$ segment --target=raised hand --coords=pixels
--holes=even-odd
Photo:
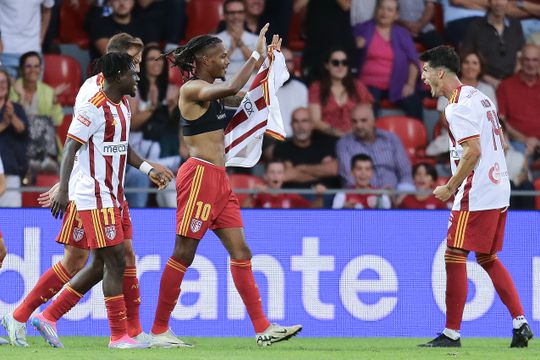
[[[265,53],[266,44],[266,40],[265,36],[267,32],[269,27],[269,23],[267,23],[261,30],[259,34],[259,36],[256,47],[256,50],[262,57]]]
[[[282,38],[278,37],[280,36],[276,34],[274,35],[273,36],[272,41],[268,48],[268,53],[270,53],[274,50],[281,51]]]

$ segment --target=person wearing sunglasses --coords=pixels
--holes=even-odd
[[[330,52],[324,65],[324,69],[321,77],[319,81],[315,81],[310,85],[309,92],[309,109],[310,115],[315,125],[315,129],[330,135],[340,137],[351,130],[351,111],[358,103],[373,103],[373,98],[364,84],[352,75],[347,55],[345,51],[341,49],[337,49]]]
[[[422,120],[423,116],[422,98],[417,91],[419,69],[418,56],[413,40],[408,30],[396,23],[399,17],[399,4],[397,0],[378,0],[374,19],[354,27],[353,31],[356,38],[356,44],[360,51],[359,78],[364,82],[375,99],[374,113],[378,114],[381,100],[386,99],[398,106],[409,116]]]

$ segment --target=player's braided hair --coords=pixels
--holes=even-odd
[[[109,79],[126,72],[132,67],[134,66],[133,58],[129,54],[125,53],[116,52],[112,52],[105,55],[98,59],[96,66],[103,74],[106,79]]]
[[[193,77],[195,68],[195,60],[201,55],[203,51],[217,44],[223,42],[219,38],[209,35],[201,35],[193,38],[185,45],[168,52],[162,54],[159,58],[164,57],[171,62],[172,66],[175,66],[179,68],[185,80]]]

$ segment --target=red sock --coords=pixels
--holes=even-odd
[[[524,315],[524,311],[518,294],[513,281],[509,273],[502,263],[497,257],[497,254],[477,254],[477,261],[489,275],[499,296],[508,309],[512,317],[513,318]]]
[[[163,333],[169,329],[169,322],[170,316],[178,300],[180,293],[180,286],[183,278],[188,266],[180,260],[177,260],[172,257],[170,257],[164,269],[161,279],[158,301],[154,323],[152,329],[152,334],[159,334]]]
[[[139,283],[136,272],[136,267],[126,267],[125,269],[123,283],[123,291],[127,313],[127,327],[128,335],[133,338],[141,333],[142,329],[139,316],[139,309],[141,301],[140,294]]]
[[[30,316],[38,307],[51,299],[71,278],[69,274],[59,262],[45,272],[40,278],[38,282],[20,305],[14,311],[13,316],[16,320],[23,323],[27,322]]]
[[[250,260],[232,260],[231,258],[230,267],[231,273],[237,290],[241,297],[246,307],[256,333],[261,333],[271,324],[267,319],[263,309],[259,291],[254,279]]]
[[[83,295],[76,291],[68,284],[65,288],[51,304],[43,311],[42,315],[47,319],[54,322],[58,321],[62,316],[68,312],[82,299]]]
[[[123,294],[110,297],[105,297],[105,303],[111,331],[111,342],[119,339],[126,335],[127,335],[127,326],[126,307]]]
[[[447,250],[445,254],[446,272],[447,277],[446,288],[446,328],[454,330],[460,330],[461,321],[467,297],[468,285],[466,266],[467,255]]]

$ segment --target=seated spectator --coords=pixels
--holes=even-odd
[[[413,168],[413,179],[416,190],[425,191],[425,194],[419,195],[415,195],[411,194],[398,197],[396,202],[396,206],[402,209],[448,209],[448,205],[438,199],[431,193],[435,188],[435,183],[437,179],[437,172],[434,166],[427,163],[418,163]]]
[[[525,42],[522,29],[519,20],[507,18],[506,8],[508,4],[508,0],[490,0],[488,12],[486,16],[472,21],[463,40],[461,51],[466,52],[476,52],[482,56],[486,61],[486,65],[483,76],[483,80],[495,88],[497,88],[501,80],[513,74],[516,67],[517,54]]]
[[[370,193],[362,194],[340,192],[334,196],[332,208],[335,209],[340,209],[344,208],[351,209],[387,209],[391,208],[391,203],[390,198],[386,195],[368,194]],[[362,154],[356,154],[351,160],[351,174],[354,179],[355,183],[351,189],[375,189],[370,185],[373,175],[373,161],[368,155]]]
[[[486,11],[487,9],[486,0],[440,0],[443,11],[445,35],[446,41],[456,48],[459,48],[470,23],[474,20],[485,16]]]
[[[178,137],[179,127],[179,118],[173,118],[172,114],[177,107],[178,88],[168,83],[168,69],[165,58],[160,58],[161,50],[157,45],[149,45],[143,50],[140,68],[140,78],[137,95],[131,102],[132,117],[130,139],[130,144],[135,151],[148,159],[173,168],[179,165],[180,159],[177,154],[179,145]],[[150,181],[147,175],[129,166],[126,173],[126,187],[138,187],[145,188],[150,186]],[[145,207],[148,196],[148,192],[126,193],[129,204],[133,207]]]
[[[415,41],[420,43],[427,49],[429,49],[443,44],[443,39],[436,30],[432,22],[435,12],[435,0],[399,0],[399,24],[408,29]]]
[[[27,157],[28,123],[24,109],[20,105],[9,100],[10,86],[10,80],[8,72],[4,69],[0,69],[0,156],[3,162],[7,188],[19,188],[21,185],[21,180],[27,170],[28,161]],[[21,207],[22,203],[21,193],[17,190],[7,191],[7,192],[0,197],[0,207]]]
[[[335,138],[321,133],[314,130],[314,125],[307,109],[303,108],[299,108],[293,112],[292,121],[293,136],[285,141],[277,143],[274,149],[273,158],[281,160],[285,163],[285,169],[284,188],[311,188],[317,184],[322,184],[329,188],[338,188],[337,169],[337,163],[335,155]]]
[[[309,107],[310,115],[315,125],[315,129],[330,135],[340,137],[351,130],[350,116],[351,110],[359,103],[373,103],[373,97],[363,83],[353,77],[347,55],[343,50],[335,50],[330,52],[324,67],[324,71],[320,80],[312,83],[309,89]]]
[[[351,7],[350,11],[351,15],[351,26],[353,27],[359,24],[373,19],[375,11],[377,0],[351,0]]]
[[[226,27],[224,31],[220,32],[216,36],[222,40],[224,47],[228,50],[227,55],[229,59],[230,63],[227,68],[226,77],[231,78],[238,73],[255,48],[258,38],[258,36],[244,30],[244,24],[246,19],[244,2],[241,0],[225,0],[223,6],[223,10]],[[251,78],[243,88],[244,92],[248,90],[254,77],[254,73]]]
[[[535,149],[540,148],[540,77],[539,73],[540,65],[540,47],[531,44],[527,44],[522,48],[520,60],[521,70],[517,73],[502,81],[496,93],[498,102],[500,119],[505,123],[509,137],[514,147],[520,152],[525,153],[527,145],[531,146]]]
[[[22,55],[20,59],[19,72],[21,77],[16,81],[11,91],[11,100],[22,105],[25,111],[29,125],[29,143],[28,147],[29,171],[24,180],[24,184],[32,184],[35,176],[38,172],[58,173],[59,169],[56,129],[63,121],[63,114],[62,107],[56,102],[56,95],[60,93],[66,88],[67,84],[61,85],[54,89],[40,80],[43,66],[41,56],[35,52],[29,52]]]
[[[308,105],[308,89],[304,83],[294,75],[295,73],[295,66],[293,53],[288,48],[282,48],[281,51],[284,56],[288,70],[290,74],[290,77],[277,92],[277,96],[284,125],[287,137],[291,137],[292,133],[291,120],[293,111],[301,107],[306,108]]]
[[[415,45],[409,32],[404,28],[396,23],[399,16],[397,0],[382,0],[377,3],[374,20],[355,26],[354,31],[361,54],[359,77],[368,88],[375,100],[375,113],[378,113],[380,100],[387,99],[399,106],[409,116],[422,120],[423,116],[422,97],[416,93],[419,70],[418,56]]]
[[[326,189],[323,185],[319,184],[314,187],[318,193],[312,203],[299,194],[285,193],[269,193],[268,190],[276,191],[282,188],[285,175],[285,165],[282,161],[276,160],[271,160],[266,166],[264,177],[265,185],[255,185],[255,188],[260,192],[255,194],[251,194],[243,202],[242,207],[249,208],[272,208],[277,209],[300,208],[322,208],[324,204],[322,194]]]
[[[351,160],[353,156],[360,153],[368,155],[372,159],[374,167],[374,176],[371,181],[371,185],[376,188],[385,188],[403,190],[413,190],[410,161],[404,148],[398,137],[393,133],[375,128],[375,117],[372,107],[368,104],[359,104],[352,110],[352,133],[346,135],[339,140],[336,146],[336,151],[339,164],[339,173],[345,186],[354,186],[355,181],[351,173]]]

